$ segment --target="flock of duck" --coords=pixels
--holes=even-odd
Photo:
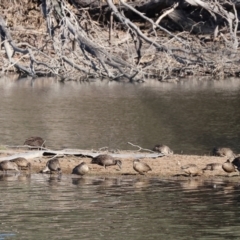
[[[230,174],[236,171],[239,175],[240,169],[240,156],[236,156],[230,148],[214,148],[212,152],[213,156],[227,157],[229,159],[222,164],[218,163],[211,163],[207,164],[205,168],[202,169],[198,168],[196,164],[188,164],[180,167],[188,176],[195,176],[202,175],[205,171],[210,170],[210,171],[223,169],[226,173]],[[5,160],[0,162],[0,170],[5,173],[10,170],[14,170],[18,172],[21,170],[31,170],[31,163],[27,161],[27,159],[20,157],[10,160]],[[106,167],[111,166],[117,165],[121,170],[122,166],[122,161],[113,157],[108,154],[101,154],[91,159],[91,164],[97,164],[104,167],[106,170]],[[54,157],[46,162],[46,167],[40,172],[45,173],[49,173],[51,174],[56,173],[61,174],[62,172],[59,159]],[[144,175],[148,172],[153,170],[148,164],[143,162],[136,158],[133,162],[133,168],[138,174]],[[45,143],[43,139],[39,137],[32,137],[25,140],[24,144],[31,148],[38,148],[45,147]],[[72,174],[83,175],[87,174],[90,171],[88,166],[84,161],[76,166],[72,170]],[[170,155],[174,153],[169,147],[165,145],[159,144],[154,147],[152,151],[158,152],[164,155]]]
[[[18,170],[31,170],[31,163],[29,162],[24,158],[19,157],[11,160],[5,160],[0,162],[0,170],[1,170],[5,173],[10,170],[14,170],[18,172],[20,171]],[[93,164],[97,164],[105,167],[116,165],[121,169],[122,163],[122,161],[116,159],[110,155],[106,154],[101,154],[96,157],[93,158],[91,162]],[[62,172],[59,160],[58,158],[54,158],[47,161],[46,166],[42,171],[41,169],[41,173],[49,173],[51,174],[56,173],[61,174]],[[148,172],[152,170],[148,164],[141,162],[139,162],[141,161],[137,159],[133,161],[133,169],[140,174],[143,175]],[[76,166],[72,169],[72,174],[83,175],[84,175],[89,172],[89,167],[84,161]]]
[[[31,163],[27,161],[27,159],[20,157],[10,160],[5,160],[0,162],[0,170],[6,173],[11,170],[15,170],[15,171],[19,172],[19,170],[31,170]],[[117,165],[121,169],[122,165],[122,161],[114,158],[110,155],[106,154],[100,154],[92,159],[91,164],[97,164],[102,166],[105,168],[109,166]],[[46,162],[46,167],[40,172],[45,173],[51,173],[49,174],[56,173],[61,174],[62,172],[60,164],[59,159],[54,157]],[[45,148],[45,141],[40,137],[31,137],[25,140],[24,144],[32,149],[41,148]],[[133,169],[140,174],[144,175],[147,172],[152,170],[148,164],[141,162],[137,159],[133,161]],[[84,161],[76,166],[72,170],[72,174],[85,175],[89,170],[88,166]]]
[[[230,148],[218,148],[214,147],[212,151],[212,155],[215,156],[226,157],[228,158],[227,161],[222,164],[220,163],[211,163],[207,164],[205,168],[201,169],[198,168],[197,165],[193,164],[188,164],[184,166],[181,167],[184,172],[190,176],[198,175],[202,175],[205,171],[210,170],[208,171],[221,170],[221,169],[224,170],[230,177],[230,174],[236,172],[239,176],[240,168],[240,156],[236,156]]]

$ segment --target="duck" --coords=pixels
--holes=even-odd
[[[235,155],[231,149],[229,148],[224,147],[222,148],[214,147],[212,151],[212,155],[215,156],[226,157],[231,158],[235,157]]]
[[[237,165],[236,167],[231,161],[230,163],[230,159],[229,159],[224,163],[222,165],[222,169],[226,172],[227,172],[229,177],[230,173],[234,172],[238,172],[239,173],[237,169]]]
[[[121,169],[122,165],[122,161],[117,159],[116,159],[110,155],[106,154],[102,154],[98,155],[99,156],[93,158],[91,162],[93,164],[97,164],[105,167],[105,170],[107,166],[111,166],[116,165]]]
[[[84,162],[81,163],[73,168],[72,173],[73,174],[81,175],[85,175],[89,170],[89,169],[88,165]]]
[[[141,175],[145,175],[145,173],[149,172],[147,171],[152,171],[151,167],[147,164],[143,162],[139,162],[141,161],[139,159],[135,159],[133,162],[133,169]]]
[[[240,170],[240,157],[238,157],[234,158],[234,160],[232,162],[232,164],[236,166],[239,172]]]
[[[29,170],[31,169],[31,163],[26,160],[25,158],[19,157],[20,158],[16,158],[9,161],[14,162],[15,162],[20,170],[26,169]]]
[[[222,164],[218,163],[209,163],[211,164],[207,164],[206,167],[201,170],[205,171],[207,170],[211,171],[218,170],[222,169]]]
[[[166,145],[161,144],[157,144],[157,146],[156,144],[152,150],[153,150],[153,151],[161,153],[165,155],[169,155],[173,154],[173,151]]]
[[[32,148],[30,149],[37,148],[43,148],[41,147],[45,148],[45,141],[40,137],[30,137],[26,139],[24,143],[24,145],[30,146]]]
[[[58,172],[56,173],[60,174],[62,173],[60,165],[58,158],[53,158],[55,159],[51,159],[46,163],[46,167],[50,170],[50,174],[53,173]]]
[[[18,172],[19,172],[18,165],[14,162],[9,161],[11,160],[3,160],[5,161],[1,161],[0,164],[0,170],[4,172],[5,173],[7,173],[8,170],[14,170]]]
[[[192,164],[188,164],[181,167],[181,169],[187,174],[191,177],[194,176],[199,176],[203,174],[203,170],[200,169],[196,166],[198,165]]]

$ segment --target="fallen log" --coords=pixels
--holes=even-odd
[[[2,157],[0,158],[0,162],[6,160],[10,160],[21,157],[30,160],[35,158],[39,158],[45,156],[52,156],[57,155],[61,156],[66,155],[73,155],[79,157],[84,157],[93,158],[101,154],[109,154],[114,157],[123,159],[126,158],[157,158],[165,156],[164,154],[158,153],[145,153],[135,152],[119,153],[99,152],[92,152],[88,150],[77,150],[65,149],[63,150],[47,150],[33,151],[17,153],[10,156]]]

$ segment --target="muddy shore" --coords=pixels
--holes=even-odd
[[[213,163],[218,163],[223,164],[227,159],[227,157],[206,156],[188,155],[182,155],[175,154],[156,158],[141,158],[141,161],[147,163],[152,169],[152,171],[148,172],[146,176],[153,177],[186,177],[180,167],[187,164],[196,164],[200,169],[204,168],[206,164]],[[91,164],[91,157],[81,157],[70,155],[65,156],[59,158],[59,160],[63,174],[71,174],[73,168],[80,163],[83,162],[87,163],[90,169],[88,175],[114,176],[121,175],[140,175],[135,172],[133,168],[134,152],[132,152],[132,157],[122,159],[122,167],[121,171],[117,166],[110,166],[105,169],[104,167],[95,164]],[[44,156],[35,158],[28,159],[32,166],[31,173],[39,173],[45,167],[47,162],[52,156]],[[204,178],[215,177],[213,176],[222,177],[228,177],[228,174],[221,169],[219,170],[209,171],[205,171],[203,175],[198,177]],[[14,155],[18,153],[23,153],[29,151],[17,150],[0,150],[0,157],[5,157]],[[235,175],[238,173],[234,173],[231,175]]]

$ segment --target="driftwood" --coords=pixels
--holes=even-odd
[[[50,150],[42,151],[44,150],[26,152],[24,153],[20,153],[14,154],[10,156],[0,158],[0,161],[9,160],[20,157],[24,158],[28,160],[45,156],[53,156],[57,155],[60,156],[69,155],[73,155],[79,157],[86,157],[93,158],[101,154],[105,153],[107,152],[93,152],[86,150],[71,150],[66,149],[64,150],[57,150],[59,151]],[[107,153],[115,157],[124,159],[125,158],[154,158],[163,157],[164,155],[165,154],[157,153],[138,153],[140,152],[134,153]]]
[[[226,76],[239,76],[238,64],[240,56],[238,48],[238,27],[239,3],[235,1],[226,1],[180,0],[176,1],[158,0],[147,0],[130,2],[121,0],[116,1],[108,0],[104,2],[85,0],[61,0],[52,0],[32,1],[24,0],[14,5],[11,1],[3,0],[0,7],[0,27],[1,43],[0,68],[2,72],[16,71],[22,74],[31,76],[56,75],[61,81],[72,80],[81,80],[93,78],[106,78],[114,80],[145,81],[149,78],[153,78],[164,81],[174,77],[180,78],[189,75],[210,75],[217,78],[222,78]],[[25,14],[14,14],[20,10]]]

